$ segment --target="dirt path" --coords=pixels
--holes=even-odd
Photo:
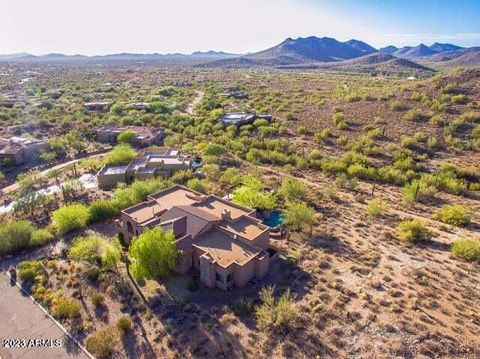
[[[201,101],[204,95],[204,92],[199,90],[195,90],[195,91],[197,95],[193,100],[193,101],[188,104],[185,111],[187,114],[192,115],[194,114],[195,105]]]

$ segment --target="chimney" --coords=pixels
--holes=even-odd
[[[226,220],[230,220],[232,219],[231,215],[231,211],[228,209],[224,209],[221,214],[222,219]]]

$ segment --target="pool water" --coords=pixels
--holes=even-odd
[[[265,219],[262,223],[267,226],[272,228],[276,227],[280,225],[284,222],[284,216],[282,212],[280,211],[272,211],[267,219]]]
[[[192,166],[193,168],[197,168],[201,166],[202,164],[202,160],[198,158],[194,159],[192,161]]]

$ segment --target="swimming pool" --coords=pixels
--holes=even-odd
[[[282,212],[277,210],[270,212],[269,217],[262,221],[263,224],[269,227],[274,228],[280,226],[284,221],[284,216]]]

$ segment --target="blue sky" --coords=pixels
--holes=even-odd
[[[288,37],[311,36],[330,36],[343,41],[353,38],[365,41],[378,48],[391,44],[399,46],[438,42],[450,42],[466,46],[480,46],[480,0],[457,1],[411,0],[251,0],[84,0],[80,1],[54,0],[0,0],[0,53],[13,53],[25,51],[35,54],[58,52],[69,54],[80,53],[90,55],[122,52],[163,53],[220,50],[237,53],[255,52],[277,44]]]

